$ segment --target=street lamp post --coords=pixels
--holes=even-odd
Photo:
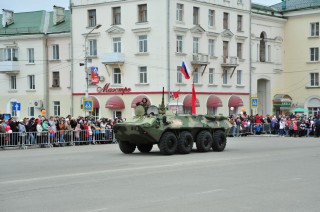
[[[87,49],[87,39],[90,34],[96,29],[100,28],[103,25],[99,24],[97,25],[86,34],[85,39],[85,59],[84,63],[85,61],[84,67],[85,65],[86,81],[86,89],[85,96],[87,99],[88,95],[89,79],[89,73],[87,69],[88,52]]]

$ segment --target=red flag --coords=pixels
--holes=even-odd
[[[197,100],[194,86],[194,82],[192,85],[192,106],[191,104],[192,108],[192,115],[196,115],[196,98]]]
[[[173,92],[173,98],[175,99],[179,98],[179,90],[175,92]]]

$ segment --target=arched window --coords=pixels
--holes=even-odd
[[[264,32],[263,31],[260,35],[260,53],[259,51],[260,55],[260,62],[266,62],[266,40],[265,42],[266,37],[266,33]]]

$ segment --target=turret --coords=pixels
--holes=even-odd
[[[163,86],[162,97],[162,101],[160,105],[159,106],[159,114],[165,114],[166,112],[166,110],[164,102],[164,88]]]

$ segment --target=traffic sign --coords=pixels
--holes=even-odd
[[[21,109],[21,103],[15,102],[13,102],[12,105],[12,110],[15,111],[20,111]]]
[[[91,112],[93,111],[94,103],[93,105],[93,100],[91,99],[84,99],[83,102],[83,110],[86,112]]]
[[[259,100],[258,97],[252,97],[251,100],[251,108],[258,108],[259,104]]]

